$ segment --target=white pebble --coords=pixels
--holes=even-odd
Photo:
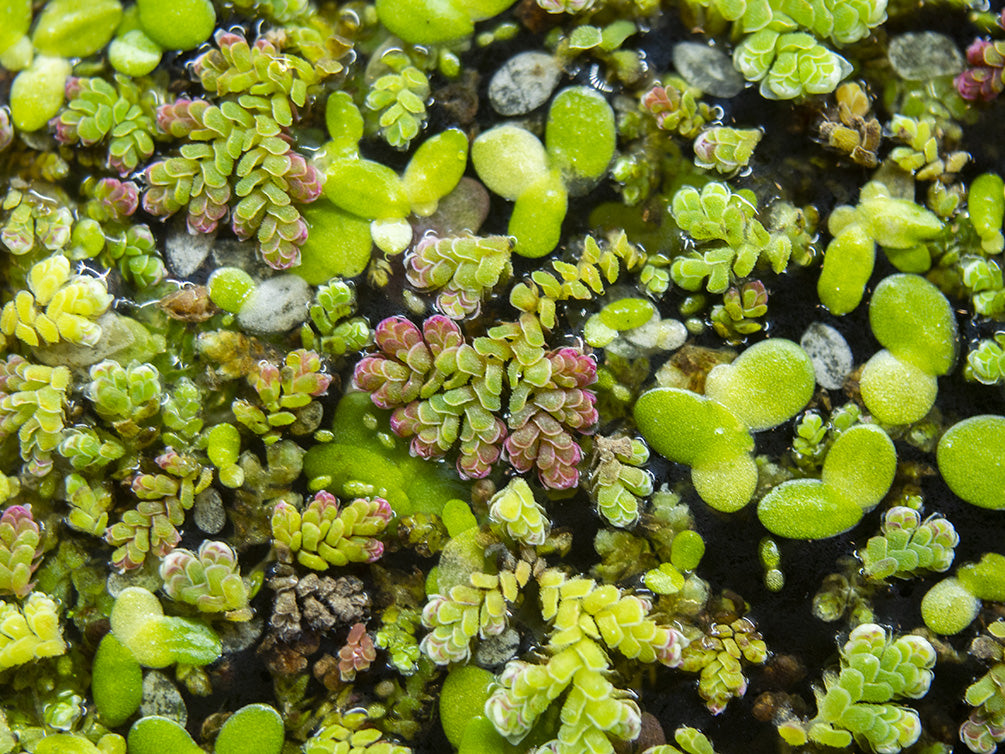
[[[673,48],[673,63],[683,79],[693,86],[712,96],[727,98],[737,95],[745,86],[744,80],[734,67],[731,58],[721,50],[698,42],[681,42]]]
[[[802,347],[810,357],[813,364],[816,380],[819,385],[830,390],[839,390],[852,370],[853,364],[853,355],[848,343],[838,330],[822,323],[817,322],[811,324],[804,333],[800,341]]]
[[[308,313],[308,307],[313,299],[313,289],[300,277],[293,274],[281,274],[263,281],[250,296],[238,315],[238,322],[244,329],[257,333],[270,333],[285,332],[304,322]]]
[[[954,75],[962,71],[964,66],[964,58],[952,39],[946,35],[931,31],[904,33],[891,40],[888,47],[888,58],[892,67],[904,79],[918,81],[946,75]]]
[[[167,236],[165,246],[165,255],[169,266],[173,273],[182,278],[187,278],[200,268],[205,261],[215,241],[215,234],[191,234],[187,229],[184,223],[175,223]]]
[[[494,75],[489,85],[488,95],[493,108],[500,114],[506,116],[522,115],[530,112],[545,103],[557,85],[561,74],[560,68],[550,55],[540,52],[524,52],[508,60]]]

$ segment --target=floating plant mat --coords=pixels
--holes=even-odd
[[[0,4],[0,154],[5,178],[0,220],[0,752],[71,753],[619,752],[704,754],[800,750],[991,752],[1005,736],[1005,471],[1005,327],[1001,92],[1005,87],[1005,17],[966,1],[702,0],[660,3],[593,0],[381,0],[340,5],[299,0],[54,0]]]

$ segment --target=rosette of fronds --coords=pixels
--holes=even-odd
[[[556,303],[569,300],[588,300],[604,294],[608,286],[618,281],[623,270],[627,272],[645,272],[645,266],[649,258],[643,250],[629,242],[624,232],[620,232],[608,242],[599,243],[592,235],[585,238],[579,255],[574,262],[552,260],[550,271],[542,269],[531,273],[528,279],[516,284],[510,291],[510,304],[519,311],[535,314],[540,322],[540,327],[550,330],[556,327]]]
[[[309,308],[309,314],[313,327],[306,323],[301,330],[301,339],[306,348],[315,349],[334,356],[341,356],[348,352],[361,350],[372,343],[373,335],[366,318],[355,316],[357,305],[355,291],[351,284],[336,278],[319,287]]]
[[[405,51],[395,47],[383,53],[376,65],[388,72],[377,77],[370,85],[364,103],[365,107],[377,117],[377,132],[388,144],[399,149],[406,149],[425,124],[427,116],[426,101],[430,93],[429,79],[424,72],[415,66]]]
[[[535,500],[532,490],[524,479],[516,477],[494,495],[489,502],[489,518],[492,523],[497,525],[512,539],[522,544],[531,546],[544,544],[551,527],[551,523],[546,516],[544,508]]]
[[[139,188],[136,183],[107,177],[97,180],[93,177],[88,177],[82,185],[81,190],[89,199],[85,206],[85,212],[89,218],[102,223],[109,222],[122,223],[133,214],[139,206]]]
[[[969,67],[954,79],[955,86],[961,97],[967,100],[988,102],[997,98],[1005,88],[1005,40],[975,39],[967,49],[967,60]]]
[[[733,279],[747,277],[759,263],[768,263],[776,274],[784,271],[790,258],[792,246],[790,239],[782,233],[770,234],[757,218],[756,198],[748,191],[733,192],[724,182],[709,182],[699,190],[692,186],[685,186],[676,192],[672,200],[671,213],[678,226],[698,243],[698,251],[676,258],[671,266],[671,275],[676,283],[687,290],[700,290],[703,282],[710,293],[724,293]]]
[[[587,486],[601,516],[613,526],[624,528],[634,525],[639,519],[641,503],[653,492],[653,477],[644,467],[649,458],[649,449],[642,440],[623,436],[611,437],[600,435],[594,439],[593,454]]]
[[[999,662],[987,673],[967,688],[964,699],[974,708],[959,730],[959,737],[969,750],[978,754],[991,754],[996,751],[998,744],[1005,740],[1005,663]]]
[[[717,16],[726,21],[733,22],[736,30],[749,33],[759,30],[772,21],[777,3],[773,3],[768,0],[688,0],[688,5],[701,7],[714,11],[713,18]]]
[[[583,455],[572,434],[590,433],[596,421],[595,395],[586,388],[596,380],[596,364],[575,347],[546,353],[540,325],[534,315],[524,314],[519,322],[499,325],[469,346],[456,323],[441,314],[425,319],[422,331],[404,317],[387,318],[379,324],[374,335],[380,354],[361,359],[354,372],[354,385],[369,392],[375,405],[392,410],[391,429],[401,437],[412,437],[411,453],[424,458],[441,457],[458,444],[457,470],[465,478],[484,478],[499,457],[504,441],[510,463],[520,472],[536,469],[544,485],[556,488],[569,488],[579,482],[576,467]],[[508,424],[495,414],[502,410],[502,392],[509,386]]]
[[[950,522],[940,515],[933,515],[923,520],[917,510],[904,506],[895,506],[885,512],[880,535],[869,539],[865,548],[858,553],[863,565],[863,573],[867,578],[881,580],[888,578],[908,578],[926,572],[945,572],[952,564],[959,539],[957,532]]]
[[[0,517],[0,594],[25,598],[32,590],[31,578],[39,563],[42,555],[40,526],[33,520],[31,506],[13,505],[5,509]]]
[[[917,180],[937,180],[948,183],[964,168],[970,158],[968,152],[950,149],[956,139],[957,134],[948,134],[931,118],[913,118],[897,113],[887,125],[893,137],[906,145],[895,147],[890,154],[890,158],[904,170],[913,174]]]
[[[969,380],[974,380],[985,385],[992,385],[997,384],[1005,380],[1005,332],[999,331],[994,334],[993,338],[979,340],[976,345],[967,355],[967,362],[964,369],[964,375]]]
[[[81,474],[71,473],[64,478],[66,503],[70,509],[65,519],[68,526],[73,529],[102,539],[107,528],[108,514],[113,506],[112,495],[106,484],[90,484]]]
[[[57,603],[46,594],[33,591],[22,606],[0,601],[0,671],[19,666],[40,658],[60,656],[65,653],[66,647],[62,635]]]
[[[377,538],[385,529],[393,514],[388,502],[380,497],[370,499],[358,498],[344,506],[340,506],[337,497],[322,490],[311,501],[302,512],[286,502],[277,503],[270,520],[274,539],[285,547],[303,566],[321,571],[327,570],[331,565],[343,566],[351,562],[360,563],[374,562],[383,554],[384,544]]]
[[[812,35],[801,32],[781,33],[765,28],[744,39],[734,51],[734,66],[748,81],[760,82],[760,94],[767,99],[794,99],[813,94],[831,93],[854,68],[846,59],[820,44]]]
[[[391,664],[403,675],[409,676],[416,672],[421,653],[416,635],[421,619],[419,610],[391,605],[381,614],[381,627],[377,630],[374,640],[375,645],[388,653]]]
[[[767,660],[768,650],[754,623],[749,618],[741,618],[729,623],[712,623],[706,631],[695,630],[691,632],[685,629],[684,635],[690,640],[682,654],[681,670],[699,674],[698,690],[711,714],[721,714],[731,699],[744,697],[749,682],[743,672],[744,664],[761,665]]]
[[[530,577],[530,570],[526,563],[514,571],[503,570],[496,574],[476,572],[471,574],[467,583],[457,584],[444,594],[432,594],[422,612],[422,623],[429,631],[420,643],[420,649],[430,659],[438,665],[466,662],[470,657],[470,644],[477,637],[484,639],[501,634],[508,625],[508,606],[516,602]]]
[[[443,457],[459,440],[461,452],[457,462],[458,472],[467,479],[485,477],[500,455],[506,432],[506,424],[492,413],[501,409],[503,370],[500,364],[493,365],[466,342],[457,325],[446,316],[437,315],[424,320],[422,331],[404,317],[390,317],[379,323],[375,331],[375,343],[381,353],[363,358],[355,367],[353,380],[356,387],[370,392],[372,401],[380,408],[393,409],[391,428],[401,437],[412,437],[411,452],[422,458]]]
[[[745,337],[762,329],[764,324],[758,320],[767,314],[768,294],[762,281],[754,280],[729,288],[723,296],[723,303],[712,308],[710,316],[713,327],[718,335],[731,343],[741,343]]]
[[[237,553],[226,543],[208,540],[201,543],[197,553],[184,549],[176,549],[164,556],[159,571],[165,593],[173,600],[195,606],[200,612],[223,613],[228,620],[245,621],[252,617],[252,611],[248,604],[249,591],[240,574]]]
[[[538,7],[551,14],[558,14],[563,13],[572,14],[585,12],[591,9],[594,5],[594,0],[536,0]]]
[[[801,0],[782,0],[776,6],[777,10],[775,20],[784,24],[783,14],[802,27],[822,39],[829,39],[836,44],[842,46],[851,44],[867,37],[874,28],[882,24],[887,18],[887,0]]]
[[[255,371],[248,375],[248,382],[257,393],[258,406],[244,399],[237,399],[232,404],[232,409],[238,421],[252,431],[261,436],[266,444],[272,444],[280,438],[282,429],[297,421],[299,411],[311,404],[313,399],[325,393],[332,379],[323,369],[323,364],[318,353],[304,349],[296,349],[288,353],[281,368],[265,360],[259,362]]]
[[[100,433],[92,427],[78,425],[65,430],[58,447],[59,454],[69,462],[72,468],[79,470],[94,468],[98,469],[123,456],[125,452],[124,446],[105,432]]]
[[[536,664],[515,660],[507,664],[485,706],[485,713],[499,733],[515,744],[521,742],[550,704],[564,695],[557,738],[544,745],[545,750],[563,754],[612,750],[608,737],[634,741],[641,729],[641,712],[629,693],[616,688],[610,681],[611,662],[606,650],[616,650],[630,659],[646,663],[659,662],[670,667],[678,667],[686,640],[676,629],[661,625],[649,618],[650,603],[643,598],[623,592],[612,585],[598,586],[594,580],[568,577],[556,569],[545,570],[538,578],[542,616],[550,625],[544,663]]]
[[[195,60],[193,69],[205,90],[221,97],[232,95],[249,95],[267,100],[267,104],[256,103],[257,107],[266,112],[280,125],[286,127],[291,126],[295,118],[294,108],[304,108],[310,91],[331,72],[322,66],[316,66],[299,55],[284,52],[278,43],[286,38],[282,35],[262,35],[251,45],[241,33],[220,29],[214,37],[219,49],[211,49]]]
[[[243,240],[257,235],[263,259],[273,268],[283,269],[299,263],[299,248],[307,238],[307,224],[293,203],[308,203],[317,199],[322,189],[320,173],[293,150],[273,112],[276,102],[286,102],[283,96],[275,95],[271,101],[262,96],[242,95],[238,101],[226,100],[219,107],[203,100],[180,99],[158,108],[158,125],[174,137],[191,139],[179,149],[180,155],[152,163],[144,172],[149,187],[143,197],[144,210],[165,218],[186,207],[191,232],[210,233],[229,215],[234,232]]]
[[[196,495],[206,489],[212,481],[212,471],[204,466],[195,458],[170,450],[154,460],[164,473],[141,473],[133,477],[130,488],[138,500],[136,507],[125,512],[120,521],[109,527],[105,534],[106,541],[117,549],[112,554],[112,563],[122,571],[141,567],[149,553],[164,558],[178,543],[181,537],[176,528],[183,524],[186,511],[192,508]]]
[[[478,237],[467,235],[463,236],[439,238],[432,236],[425,236],[406,257],[406,277],[413,286],[423,291],[437,291],[436,308],[451,319],[461,319],[479,314],[482,300],[512,273],[512,244],[509,237],[503,236]]]
[[[57,251],[65,248],[70,241],[73,228],[73,215],[64,196],[57,192],[49,193],[34,184],[29,184],[17,178],[11,178],[12,187],[3,200],[2,209],[8,212],[0,227],[0,242],[14,255],[25,255],[40,247],[50,251]]]
[[[142,422],[156,414],[159,410],[162,392],[159,371],[151,364],[133,364],[125,368],[115,361],[107,360],[92,366],[89,371],[90,381],[84,388],[84,393],[91,402],[97,415],[112,425],[124,437],[135,437],[140,433]]]
[[[960,726],[959,737],[969,750],[978,754],[992,754],[1000,743],[1005,740],[1005,650],[1005,621],[999,619],[986,626],[987,636],[982,635],[974,641],[971,651],[980,645],[983,658],[994,663],[988,672],[969,686],[965,691],[964,700],[973,708],[967,720]]]
[[[994,318],[1005,312],[1005,287],[1001,265],[996,259],[973,255],[965,255],[956,264],[962,286],[969,297],[976,313],[980,315]]]
[[[905,635],[894,638],[879,625],[866,623],[854,628],[842,650],[840,672],[824,674],[824,688],[816,690],[817,716],[808,722],[793,718],[782,720],[778,727],[783,739],[791,745],[800,746],[810,741],[831,747],[844,748],[855,742],[880,754],[894,754],[915,743],[921,734],[921,725],[917,712],[912,708],[892,703],[903,698],[918,699],[926,694],[932,680],[936,654],[930,643],[918,635]]]
[[[106,244],[103,251],[97,258],[106,266],[118,268],[125,278],[140,288],[152,286],[164,278],[166,274],[164,263],[158,250],[155,238],[146,224],[129,225],[125,230],[110,229],[106,237]]]
[[[182,377],[173,386],[162,403],[161,418],[165,431],[162,435],[162,440],[166,445],[177,448],[189,446],[196,440],[204,425],[202,415],[203,409],[202,394],[198,386],[187,377]]]
[[[70,370],[64,366],[51,367],[31,363],[16,355],[9,355],[5,361],[0,363],[0,442],[16,434],[20,444],[20,454],[30,473],[36,476],[45,476],[52,468],[52,453],[60,443],[64,428],[66,395],[71,379]]]
[[[725,175],[733,175],[747,166],[757,145],[763,136],[761,129],[739,129],[722,126],[705,129],[693,141],[694,160],[696,167],[713,170]]]
[[[661,84],[657,84],[644,94],[641,101],[643,109],[654,116],[658,128],[675,133],[685,138],[694,139],[708,123],[717,119],[718,115],[711,107],[699,99],[700,93],[678,77],[669,77]]]
[[[568,489],[576,486],[580,478],[576,465],[582,460],[582,451],[572,433],[591,434],[598,420],[595,393],[586,389],[596,381],[596,362],[575,348],[562,348],[544,357],[551,363],[551,380],[541,389],[530,391],[525,383],[513,390],[508,421],[510,433],[505,442],[505,448],[511,464],[520,472],[536,470],[543,484],[554,489]]]
[[[347,636],[346,643],[338,652],[338,664],[340,680],[347,683],[355,680],[357,673],[366,672],[377,657],[376,649],[372,639],[366,630],[366,625],[358,621],[351,628]]]
[[[90,147],[107,142],[107,166],[121,175],[127,175],[153,154],[156,128],[153,113],[157,100],[157,94],[149,89],[144,90],[131,78],[117,73],[114,86],[100,77],[88,78],[68,77],[65,89],[67,104],[53,120],[57,140],[64,144]]]
[[[27,275],[28,290],[18,291],[13,300],[5,304],[0,317],[0,329],[6,336],[14,336],[32,347],[65,341],[94,347],[101,338],[102,328],[94,321],[107,310],[113,299],[102,279],[89,276],[72,274],[69,260],[60,253],[34,264]]]
[[[362,710],[327,715],[319,730],[303,744],[303,754],[331,754],[335,752],[350,754],[406,754],[412,754],[411,748],[388,741],[380,729],[369,726],[372,721],[368,713]]]

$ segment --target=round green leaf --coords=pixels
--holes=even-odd
[[[390,31],[403,40],[412,44],[427,45],[436,45],[461,39],[472,33],[474,28],[471,15],[463,10],[455,0],[377,0],[376,9],[379,20]]]
[[[428,139],[418,148],[405,169],[402,179],[405,190],[413,207],[428,209],[453,190],[457,185],[463,175],[467,164],[468,142],[467,136],[460,129],[451,128]]]
[[[567,193],[557,173],[549,173],[533,183],[516,201],[508,226],[508,233],[515,238],[513,249],[515,253],[528,258],[537,258],[548,254],[555,249],[561,237],[561,231],[568,205]]]
[[[854,310],[860,302],[875,262],[875,243],[859,224],[851,224],[838,233],[827,246],[817,290],[821,303],[835,315],[844,315]]]
[[[863,515],[863,509],[852,500],[816,479],[795,479],[784,483],[771,490],[758,504],[758,516],[762,524],[775,535],[793,539],[810,540],[828,538],[843,533],[856,525]]]
[[[705,395],[724,405],[753,431],[768,429],[790,419],[803,409],[812,397],[815,384],[813,364],[806,352],[796,343],[784,339],[776,338],[760,342],[748,348],[733,363],[717,365],[707,376]]]
[[[32,0],[5,0],[0,6],[0,53],[4,52],[29,31],[32,17]]]
[[[142,700],[142,669],[134,655],[110,632],[99,643],[92,667],[92,691],[94,702],[104,725],[114,728],[122,724],[138,710]]]
[[[548,160],[544,146],[538,138],[528,130],[512,125],[501,125],[480,134],[471,145],[471,162],[479,178],[489,190],[511,201],[515,200],[529,189],[531,185],[548,174]]]
[[[937,461],[939,469],[946,483],[955,494],[967,502],[980,507],[998,510],[1005,509],[1005,417],[994,415],[979,415],[959,422],[949,429],[940,440],[937,450]]]
[[[913,423],[923,418],[933,407],[937,393],[937,379],[911,363],[900,360],[887,350],[881,350],[872,356],[862,370],[860,377],[860,388],[863,401],[872,415],[881,422],[888,425],[900,425]]]
[[[335,160],[328,166],[324,194],[332,203],[350,213],[366,219],[398,218],[407,216],[410,211],[410,203],[400,178],[391,168],[374,161],[358,158],[344,158]]]
[[[301,258],[300,265],[290,270],[312,285],[321,285],[334,277],[353,278],[363,273],[369,263],[373,246],[369,220],[337,207],[324,197],[301,209],[309,228],[308,238],[301,248]]]
[[[142,76],[151,72],[159,65],[162,55],[162,49],[140,29],[134,29],[113,40],[109,46],[108,53],[109,62],[116,70],[129,76]]]
[[[443,685],[439,703],[441,724],[448,740],[455,746],[459,746],[467,726],[477,716],[484,715],[484,706],[490,694],[489,690],[495,679],[492,673],[473,665],[462,665],[451,669]]]
[[[924,622],[935,633],[946,635],[957,634],[971,624],[976,617],[980,606],[979,600],[956,578],[947,578],[934,585],[922,599],[921,611]]]
[[[617,139],[614,113],[604,96],[594,89],[582,85],[565,89],[556,95],[551,106],[546,127],[545,141],[547,152],[553,166],[561,170],[564,179],[572,195],[580,195],[586,193],[604,176],[613,158]]]
[[[62,58],[37,56],[31,66],[16,75],[11,87],[10,94],[11,119],[17,129],[27,132],[37,130],[45,126],[51,118],[57,114],[64,101],[65,82],[72,69],[70,63]]]
[[[122,17],[122,7],[118,0],[50,0],[39,15],[32,37],[32,41],[37,51],[44,55],[68,58],[89,56],[97,52],[107,45]]]
[[[824,484],[856,503],[865,511],[871,510],[888,493],[896,471],[897,458],[895,446],[886,433],[878,426],[867,424],[860,424],[847,429],[836,440],[828,453],[823,466],[821,480]]]
[[[198,747],[184,728],[173,720],[158,716],[147,716],[136,721],[130,729],[127,740],[129,754],[206,754]]]
[[[928,374],[938,376],[947,373],[955,362],[957,350],[957,326],[952,308],[948,300],[937,287],[921,276],[912,274],[895,274],[887,277],[878,284],[872,296],[869,311],[870,326],[879,343],[900,360],[911,363]]]
[[[278,712],[271,706],[264,704],[250,704],[238,710],[222,725],[215,744],[215,754],[279,754],[283,746],[285,738],[283,721]]]
[[[748,453],[754,448],[753,439],[738,418],[721,404],[689,391],[675,388],[657,388],[641,395],[635,404],[634,417],[639,430],[652,448],[669,460],[690,465],[712,465],[717,461]]]
[[[210,37],[216,24],[215,8],[210,0],[171,0],[167,3],[163,0],[137,0],[142,28],[147,36],[163,48],[170,50],[188,50],[196,48]]]

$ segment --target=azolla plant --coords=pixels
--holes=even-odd
[[[0,19],[0,754],[443,754],[733,754],[782,751],[992,753],[1005,739],[1005,402],[1005,185],[1000,131],[1005,83],[1005,16],[967,0],[514,0],[4,0]]]

